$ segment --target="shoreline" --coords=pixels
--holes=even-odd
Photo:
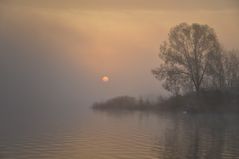
[[[133,97],[127,96],[121,96],[110,99],[104,102],[97,102],[93,104],[91,108],[98,111],[136,111],[159,112],[171,112],[186,113],[184,114],[191,113],[239,113],[239,90],[237,87],[236,89],[224,90],[213,90],[203,91],[198,94],[194,92],[191,92],[184,95],[172,96],[168,98],[160,98],[160,100],[156,102],[150,102],[149,100],[137,99]]]

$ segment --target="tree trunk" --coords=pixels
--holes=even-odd
[[[200,89],[200,84],[196,84],[195,87],[197,94],[199,93]]]

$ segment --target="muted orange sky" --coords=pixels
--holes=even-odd
[[[31,45],[51,46],[59,50],[53,56],[60,56],[70,63],[71,67],[76,70],[84,71],[89,73],[91,78],[98,80],[103,75],[108,75],[112,80],[106,94],[112,95],[129,94],[138,95],[157,94],[163,91],[159,83],[150,73],[150,70],[158,66],[158,56],[159,46],[162,41],[167,39],[167,35],[170,28],[182,22],[207,24],[215,29],[220,41],[224,47],[230,49],[239,47],[239,1],[235,0],[181,0],[183,1],[151,0],[146,1],[140,0],[124,0],[120,1],[112,0],[89,0],[85,1],[81,0],[43,0],[39,1],[21,0],[4,0],[0,2],[0,28],[4,35],[18,40],[13,36],[24,36],[24,40],[30,41]],[[95,84],[98,89],[104,89],[99,84]],[[25,47],[29,44],[21,44]],[[53,54],[50,50],[48,54]]]
[[[154,9],[159,10],[157,9],[164,10],[186,10],[184,9],[191,10],[221,10],[234,9],[238,9],[238,1],[236,0],[179,0],[181,1],[175,0],[146,0],[148,1],[142,0],[120,0],[122,1],[114,0],[43,0],[39,1],[27,0],[2,0],[1,3],[4,4],[18,5],[34,7],[49,8],[73,9],[71,8],[79,9],[104,9],[108,10],[125,9],[141,9],[145,10],[146,9],[150,10]]]

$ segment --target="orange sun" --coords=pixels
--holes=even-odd
[[[109,82],[109,77],[107,76],[103,76],[101,79],[102,82]]]

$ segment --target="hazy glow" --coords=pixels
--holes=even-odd
[[[33,46],[34,50],[29,52],[42,55],[46,55],[54,59],[63,59],[63,63],[68,65],[72,71],[74,75],[80,79],[79,83],[85,86],[91,96],[93,91],[96,96],[101,95],[106,96],[125,95],[148,96],[157,95],[163,92],[159,82],[151,75],[150,70],[158,66],[159,62],[158,58],[159,46],[162,41],[167,39],[167,35],[171,27],[183,22],[191,23],[195,22],[209,25],[215,29],[220,41],[225,48],[237,48],[239,45],[239,23],[238,19],[239,15],[239,4],[237,0],[182,0],[184,1],[152,0],[147,1],[141,0],[124,0],[120,1],[110,0],[101,0],[103,1],[91,0],[86,1],[80,0],[53,0],[49,1],[45,0],[40,1],[22,0],[9,0],[0,2],[0,32],[4,33],[8,38],[11,37],[16,44],[20,45],[24,44],[23,49]],[[99,83],[99,77],[103,74],[107,74],[114,79],[114,83],[106,90]],[[42,46],[46,47],[46,50],[42,50]]]
[[[109,80],[110,80],[108,76],[104,76],[101,78],[102,82],[109,82]]]

